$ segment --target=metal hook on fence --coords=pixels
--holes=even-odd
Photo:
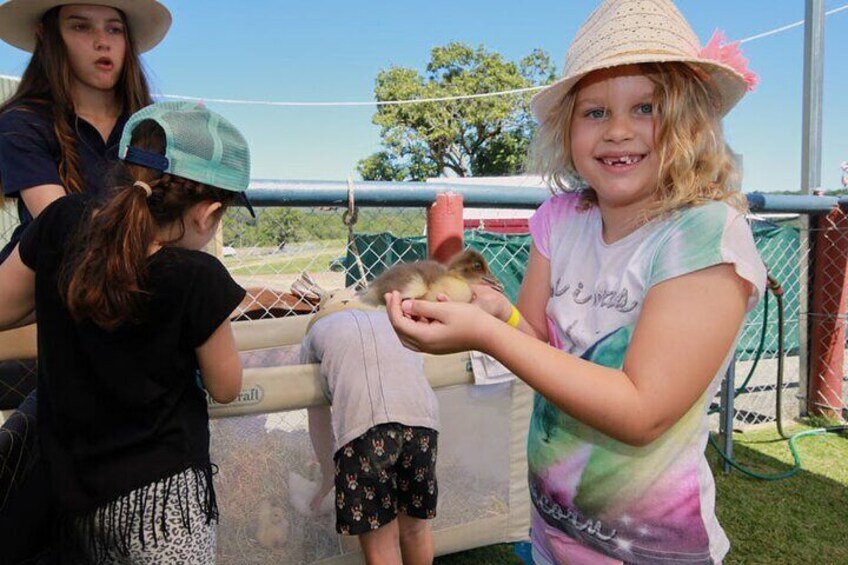
[[[358,220],[358,210],[355,204],[355,188],[351,179],[347,179],[348,197],[348,209],[343,213],[342,220],[344,225],[351,228],[355,225]]]
[[[347,181],[348,193],[348,207],[342,216],[342,223],[348,227],[348,244],[352,254],[356,262],[359,273],[359,280],[357,284],[363,288],[367,285],[367,279],[363,262],[357,247],[354,231],[354,227],[358,220],[358,209],[355,203],[355,187],[350,177]]]

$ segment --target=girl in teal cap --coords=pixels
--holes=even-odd
[[[246,294],[216,258],[200,251],[214,235],[225,209],[248,187],[250,154],[244,138],[229,122],[207,109],[179,103],[161,103],[131,116],[123,133],[116,185],[109,199],[102,204],[83,194],[67,196],[51,204],[27,229],[9,259],[0,266],[0,329],[12,328],[38,310],[38,411],[39,439],[61,515],[55,547],[61,558],[72,562],[213,563],[215,558],[215,527],[218,515],[209,454],[208,397],[217,402],[231,402],[241,390],[242,369],[228,318]],[[211,146],[217,151],[200,153]]]

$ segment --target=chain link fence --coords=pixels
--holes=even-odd
[[[769,285],[763,298],[758,305],[748,316],[738,345],[733,384],[735,400],[734,426],[740,428],[774,421],[779,417],[784,420],[798,417],[802,408],[803,382],[802,358],[807,359],[799,340],[805,317],[806,303],[804,299],[807,264],[805,253],[809,246],[809,230],[804,227],[803,217],[790,215],[776,218],[763,218],[752,221],[756,244],[769,273]]]
[[[845,344],[845,265],[848,254],[848,221],[842,211],[811,217],[787,214],[753,220],[752,224],[759,250],[781,295],[771,291],[748,318],[740,341],[735,369],[736,399],[736,424],[743,426],[773,421],[779,412],[785,420],[796,417],[809,406],[839,417],[848,407],[844,348],[832,347],[835,340]],[[228,210],[218,238],[208,251],[218,255],[237,281],[249,291],[241,309],[241,319],[259,319],[308,313],[316,310],[316,300],[295,283],[306,272],[321,289],[335,289],[369,280],[393,263],[426,257],[426,209],[419,207],[386,207],[362,208],[351,214],[346,206],[260,207],[254,220],[241,207]],[[514,300],[531,243],[527,235],[486,235],[478,230],[466,231],[467,243],[485,253],[494,271],[506,279],[508,292]],[[6,410],[15,407],[35,384],[32,361],[8,361],[0,363],[0,406]],[[0,242],[7,238],[16,224],[15,207],[7,205],[0,213]],[[806,361],[811,358],[811,389],[818,397],[807,398]],[[782,368],[782,386],[778,388],[778,370]],[[779,357],[781,339],[783,358]]]
[[[846,292],[848,288],[848,215],[841,208],[816,217],[811,223],[810,235],[812,264],[810,276],[809,339],[810,371],[805,401],[809,412],[830,419],[848,419],[848,383],[846,379]]]
[[[419,208],[365,209],[349,215],[346,208],[327,206],[310,208],[257,208],[257,216],[254,220],[241,208],[229,210],[223,222],[221,254],[222,260],[236,280],[249,291],[249,298],[243,305],[246,317],[257,319],[313,311],[315,305],[303,296],[291,293],[291,287],[305,272],[310,274],[315,284],[322,289],[340,288],[362,280],[369,280],[385,266],[411,254],[425,231],[426,211]],[[359,233],[392,234],[401,238],[409,238],[409,244],[376,252],[377,242],[359,242],[351,236]],[[374,258],[367,266],[355,260],[356,256]],[[354,264],[348,264],[350,257],[354,258]]]
[[[818,239],[819,247],[842,237],[848,249],[848,230],[826,216],[819,216],[829,227],[809,228],[807,215],[785,214],[751,219],[757,245],[771,277],[770,289],[756,309],[749,314],[738,347],[735,368],[735,425],[742,427],[773,422],[778,416],[787,421],[807,411],[806,364],[818,342],[823,347],[835,339],[845,343],[844,271],[836,267],[845,263],[848,251],[834,244],[818,259],[832,266],[814,274],[811,270]],[[284,302],[293,304],[293,310],[313,311],[314,305],[291,290],[291,286],[304,270],[323,288],[340,288],[371,278],[396,261],[420,259],[426,255],[424,210],[404,208],[367,208],[362,216],[370,218],[370,224],[356,223],[348,233],[343,220],[345,207],[297,209],[297,213],[310,217],[309,226],[283,245],[258,249],[240,245],[240,232],[234,227],[226,229],[225,247],[234,249],[224,260],[239,281],[260,298],[270,287],[272,298],[289,294]],[[466,232],[466,243],[481,250],[507,285],[508,292],[514,300],[531,244],[527,235],[489,235],[473,230]],[[821,366],[826,376],[817,392],[824,400],[809,403],[825,402],[838,417],[848,404],[848,385],[844,386],[843,353],[838,364]],[[247,306],[253,309],[250,318],[280,315],[267,301],[255,300]],[[260,212],[255,225],[279,221],[272,208]],[[243,226],[249,224],[240,210],[231,211],[231,226]],[[812,288],[831,297],[831,303],[813,302]],[[814,277],[826,277],[828,282],[816,283]]]

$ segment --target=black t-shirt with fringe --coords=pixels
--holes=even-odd
[[[206,478],[204,492],[192,494],[204,505],[208,521],[218,516],[211,480],[207,403],[198,370],[195,348],[202,345],[239,304],[245,293],[216,258],[203,252],[166,246],[150,257],[144,290],[150,293],[143,322],[107,331],[88,321],[73,321],[59,292],[61,266],[80,221],[90,214],[88,199],[80,194],[59,199],[44,210],[23,235],[19,252],[24,263],[36,272],[36,308],[38,324],[38,430],[43,454],[49,466],[53,489],[63,512],[78,520],[92,517],[97,508],[121,503],[121,498],[146,485],[153,485],[189,468]]]

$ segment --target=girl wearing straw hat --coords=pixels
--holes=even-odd
[[[156,0],[94,0],[83,4],[64,0],[9,0],[0,6],[0,39],[32,54],[17,91],[0,109],[0,182],[5,196],[17,198],[20,225],[0,254],[1,263],[17,243],[25,226],[55,199],[70,193],[87,192],[97,195],[103,194],[106,163],[116,158],[117,141],[128,115],[151,103],[147,80],[140,63],[139,54],[152,48],[162,40],[172,22],[169,11]]]
[[[516,309],[501,295],[478,286],[475,304],[401,302],[398,295],[388,296],[392,323],[408,347],[434,353],[473,349],[493,355],[538,392],[528,435],[529,488],[533,507],[533,557],[536,564],[719,563],[730,546],[716,518],[714,482],[704,454],[708,432],[707,411],[732,357],[745,315],[755,306],[764,289],[765,271],[744,216],[745,206],[734,181],[734,160],[724,141],[720,119],[755,82],[735,44],[726,45],[718,34],[704,48],[671,0],[605,0],[578,30],[568,52],[562,78],[533,97],[532,109],[540,125],[535,146],[535,162],[558,193],[542,204],[530,222],[533,246]]]

